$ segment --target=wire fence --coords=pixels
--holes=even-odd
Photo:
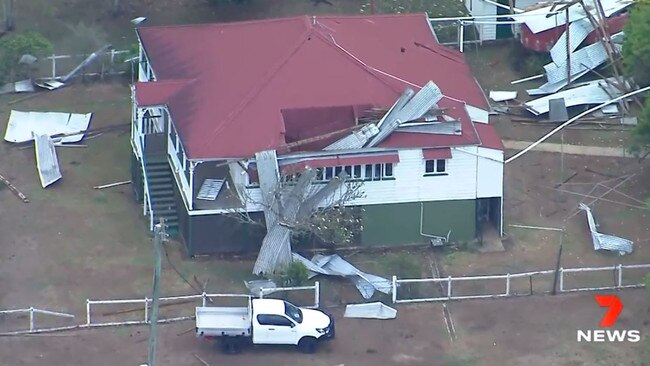
[[[556,290],[560,293],[567,293],[585,291],[614,290],[645,287],[643,280],[650,272],[650,264],[620,265],[603,267],[563,268],[531,272],[459,277],[449,276],[444,278],[399,279],[394,275],[392,279],[392,303],[401,303],[430,302],[440,301],[528,296],[535,294],[551,293],[555,283],[556,275],[559,281],[559,286]]]

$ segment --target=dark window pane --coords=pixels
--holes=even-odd
[[[384,173],[385,177],[393,177],[393,164],[391,163],[387,163],[386,165],[385,163]]]
[[[329,167],[325,168],[325,176],[326,180],[331,180],[333,176],[333,169],[332,167]]]
[[[382,164],[375,164],[374,169],[374,180],[377,180],[381,179],[382,175]]]
[[[347,174],[349,178],[350,177],[352,176],[352,167],[350,166],[345,166],[344,170],[346,174]]]
[[[436,160],[437,164],[436,169],[437,172],[445,172],[446,170],[446,160]]]
[[[339,166],[335,167],[335,176],[339,176],[339,175],[341,172],[343,168]]]
[[[355,165],[354,168],[354,178],[357,179],[361,178],[361,170],[362,166],[360,165]]]
[[[371,180],[372,178],[373,166],[369,164],[368,164],[366,165],[365,166],[365,180]]]
[[[316,171],[316,175],[315,180],[318,181],[322,181],[324,177],[323,174],[323,168],[317,168]]]
[[[425,172],[427,173],[431,173],[435,172],[435,160],[426,160],[425,165]]]

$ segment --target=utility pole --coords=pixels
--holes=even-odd
[[[13,30],[15,26],[14,22],[13,13],[14,4],[14,0],[5,0],[4,3],[4,13],[5,31],[8,32]]]
[[[164,219],[161,219],[159,224],[155,225],[154,230],[154,270],[153,279],[152,302],[151,315],[149,320],[150,322],[148,359],[148,366],[154,366],[156,358],[156,347],[159,307],[160,285],[162,254],[162,246],[167,236],[165,229]]]

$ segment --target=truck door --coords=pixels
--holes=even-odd
[[[297,344],[297,333],[295,323],[283,315],[265,314],[258,314],[255,319],[255,323],[253,328],[253,343],[258,344]]]

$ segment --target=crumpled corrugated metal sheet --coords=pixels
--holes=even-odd
[[[370,123],[365,125],[360,129],[345,137],[331,144],[322,150],[334,150],[357,149],[361,148],[374,136],[379,133],[379,129],[374,123]]]
[[[593,69],[606,61],[608,56],[604,46],[600,41],[582,48],[571,54],[570,62],[572,79],[574,75],[589,69]],[[544,66],[548,82],[553,83],[561,81],[567,78],[567,69],[568,65],[566,57],[558,63],[550,63]]]
[[[295,186],[283,197],[279,197],[277,204],[279,208],[279,217],[272,212],[269,212],[269,216],[273,216],[275,221],[270,227],[267,222],[267,234],[264,238],[253,271],[254,274],[273,274],[277,269],[288,265],[292,259],[290,240],[291,234],[291,229],[286,225],[290,225],[295,222],[301,204],[304,200],[307,191],[316,173],[314,170],[309,169],[304,171]],[[270,165],[269,161],[265,160],[262,165]],[[263,181],[262,175],[260,175],[260,188]],[[278,191],[279,184],[273,190]],[[258,160],[258,172],[260,167]],[[277,160],[275,164],[277,168]]]
[[[398,131],[413,133],[440,134],[445,135],[458,135],[462,134],[462,125],[460,121],[448,121],[446,122],[429,123],[409,126],[401,125],[398,129]]]
[[[631,254],[633,250],[633,242],[629,240],[611,235],[604,234],[597,232],[597,225],[590,208],[582,202],[578,207],[582,210],[586,211],[588,223],[591,234],[594,247],[595,250],[602,250],[615,251],[619,253],[619,255]]]
[[[344,314],[344,318],[356,318],[379,319],[392,319],[396,318],[397,310],[384,304],[380,302],[372,302],[374,303],[355,304],[351,304],[347,305]]]
[[[550,4],[549,6],[513,15],[513,19],[521,21],[526,24],[533,33],[537,33],[557,27],[566,24],[567,18],[564,11],[548,17],[547,16],[551,9]],[[608,17],[617,12],[624,9],[634,3],[634,0],[600,0],[602,6],[606,17]],[[569,16],[568,18],[571,22],[586,18],[584,10],[580,4],[576,3],[569,7]],[[597,14],[594,0],[585,0],[585,4],[593,15]],[[531,16],[534,14],[540,14],[537,16]]]
[[[58,160],[54,144],[51,138],[46,134],[34,136],[36,163],[42,187],[45,188],[58,180],[62,177],[59,167]]]
[[[604,80],[598,80],[580,86],[530,101],[524,104],[530,112],[536,115],[544,114],[549,112],[549,100],[554,99],[564,99],[566,107],[588,104],[599,104],[617,97],[623,94],[620,90],[609,84]]]
[[[384,117],[380,123],[379,133],[374,136],[367,146],[374,147],[385,139],[402,123],[418,119],[422,117],[427,112],[434,107],[443,95],[441,89],[432,81],[430,81],[408,101],[407,97],[410,90],[412,94],[412,89],[407,89],[394,106]],[[403,108],[398,108],[402,104]],[[407,102],[403,102],[406,98]]]
[[[355,285],[365,299],[369,299],[373,296],[375,291],[379,291],[386,294],[392,293],[392,284],[390,280],[374,275],[366,273],[361,271],[345,260],[336,254],[330,255],[317,255],[313,257],[311,261],[293,252],[294,260],[302,262],[312,274],[310,278],[318,274],[338,276],[349,278],[355,283]]]
[[[574,52],[594,29],[592,23],[586,18],[573,22],[569,26],[569,40],[570,52]],[[567,59],[567,52],[566,31],[565,31],[551,49],[550,52],[551,57],[554,63],[559,64]]]
[[[277,190],[279,186],[279,169],[277,161],[277,156],[275,150],[268,150],[256,153],[256,161],[262,199],[265,205],[269,208],[264,211],[265,221],[267,229],[273,227],[279,220],[278,214],[279,212],[279,199]]]

